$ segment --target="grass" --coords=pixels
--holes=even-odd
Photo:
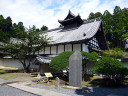
[[[99,85],[92,84],[91,82],[97,79],[98,79],[100,78],[93,77],[89,77],[89,79],[85,81],[82,81],[82,86],[88,86],[99,87]]]
[[[16,81],[32,81],[34,78],[33,77],[37,76],[37,73],[31,73],[33,74],[29,73],[25,73],[18,71],[20,70],[14,69],[0,69],[0,78],[2,79]],[[112,82],[110,82],[110,86],[106,86],[105,83],[106,82],[108,82],[108,80],[105,81],[105,80],[99,77],[88,77],[87,79],[87,76],[85,81],[82,81],[82,86],[86,86],[99,87],[110,87],[108,88],[113,87],[115,88],[124,87],[128,85],[128,79],[123,81],[122,85],[117,85],[119,84],[115,85],[112,84],[114,84],[112,80]],[[51,79],[50,78],[49,83],[45,82],[41,82],[39,83],[45,86],[50,86],[55,85],[56,81],[55,79]],[[68,85],[69,85],[68,78],[67,80],[68,76],[67,78],[60,78],[62,84],[59,86]]]
[[[16,69],[9,69],[3,68],[5,69],[0,69],[0,74],[12,73],[17,72],[19,71]]]
[[[34,78],[32,76],[31,78],[31,73],[23,73],[22,70],[15,69],[11,69],[4,68],[0,69],[0,78],[2,79],[16,81],[30,81]]]

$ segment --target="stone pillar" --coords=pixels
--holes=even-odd
[[[56,77],[56,83],[55,84],[56,88],[59,88],[60,84],[60,81],[58,77]]]
[[[76,51],[70,56],[69,61],[69,85],[75,87],[82,87],[82,57],[81,52],[77,51]]]

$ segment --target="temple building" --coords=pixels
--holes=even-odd
[[[50,30],[44,32],[48,35],[47,36],[51,38],[53,42],[51,43],[51,47],[46,47],[44,51],[42,52],[40,52],[40,54],[53,55],[57,55],[61,53],[61,52],[68,51],[83,51],[90,52],[94,51],[99,52],[108,49],[108,48],[105,37],[104,33],[101,19],[99,18],[87,21],[84,22],[81,18],[80,15],[75,16],[70,10],[69,12],[65,19],[63,20],[58,20],[58,21],[63,27]]]
[[[100,18],[92,19],[94,20],[85,21],[85,22],[81,19],[80,15],[75,16],[70,10],[69,12],[65,19],[63,20],[58,20],[58,22],[64,27],[57,28],[50,30],[48,30],[41,33],[45,34],[44,33],[49,37],[50,37],[53,42],[50,43],[51,46],[49,47],[45,47],[45,50],[41,52],[39,52],[39,55],[42,55],[37,57],[36,58],[33,63],[33,64],[40,65],[40,73],[43,74],[43,72],[51,71],[50,70],[48,66],[48,65],[53,57],[56,56],[61,53],[67,51],[80,51],[91,52],[95,51],[96,52],[100,52],[104,50],[108,49],[108,45],[107,45],[103,29],[102,22]],[[90,71],[93,66],[94,65],[87,65],[87,69],[88,69],[90,73],[92,71]]]

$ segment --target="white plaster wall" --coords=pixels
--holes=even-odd
[[[39,54],[44,54],[44,50],[41,50],[40,52],[39,50]]]
[[[56,54],[56,46],[52,46],[51,49],[51,54]]]
[[[73,51],[81,51],[81,44],[73,44]]]
[[[82,46],[82,51],[87,52],[89,52],[88,47],[88,46],[83,43]]]
[[[72,51],[72,45],[71,44],[67,44],[66,46],[65,44],[65,51]]]
[[[58,48],[58,54],[62,53],[63,51],[64,53],[64,45],[59,45]]]
[[[45,47],[45,54],[50,54],[50,47]]]
[[[16,59],[2,59],[1,57],[0,62],[0,66],[7,67],[13,67],[22,69],[23,68],[22,63],[18,62],[20,61]],[[31,68],[38,68],[38,66],[36,65],[31,65]],[[28,65],[28,60],[27,63]]]

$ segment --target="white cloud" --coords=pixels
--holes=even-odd
[[[43,25],[45,25],[49,27],[50,28],[54,28],[59,26],[58,19],[62,20],[63,19],[65,18],[70,8],[70,10],[76,15],[79,13],[83,19],[87,18],[90,12],[102,12],[102,14],[105,10],[109,10],[112,14],[114,8],[116,5],[121,7],[122,8],[126,7],[128,6],[128,2],[125,0],[105,0],[101,2],[100,0],[0,0],[0,14],[1,14],[5,17],[10,16],[14,22],[18,23],[16,22],[22,21],[26,27],[30,26],[35,25],[40,28]]]

